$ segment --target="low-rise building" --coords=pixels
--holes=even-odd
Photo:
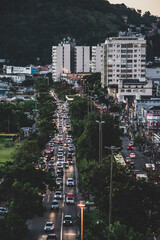
[[[146,126],[148,130],[159,130],[160,128],[160,106],[153,106],[147,109],[143,108],[142,107],[141,113],[142,119],[146,122]]]
[[[121,79],[119,80],[118,89],[118,100],[119,102],[123,102],[123,100],[131,98],[134,100],[134,98],[139,98],[143,96],[152,96],[152,81],[151,79],[147,79],[143,78],[144,79],[135,80],[134,78],[134,82],[132,79]]]

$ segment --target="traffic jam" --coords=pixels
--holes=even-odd
[[[77,234],[78,229],[75,223],[75,219],[77,216],[77,206],[75,203],[77,200],[76,188],[77,182],[77,178],[75,174],[76,163],[75,160],[75,147],[72,141],[71,127],[69,115],[69,107],[67,102],[59,101],[55,93],[53,93],[53,96],[56,100],[57,108],[55,114],[55,122],[57,127],[57,131],[55,134],[46,145],[44,152],[44,157],[41,163],[41,168],[47,171],[50,171],[52,176],[55,180],[55,187],[53,190],[53,198],[50,207],[50,211],[61,214],[61,222],[56,223],[57,219],[55,214],[54,222],[49,219],[45,224],[44,229],[45,239],[49,240],[54,239],[75,239]],[[56,225],[61,225],[60,230],[58,226],[56,230]]]

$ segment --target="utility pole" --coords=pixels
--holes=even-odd
[[[119,150],[120,150],[120,147],[117,147],[113,146],[109,147],[105,146],[105,149],[107,149],[111,150],[111,162],[110,177],[110,186],[109,201],[109,227],[111,223],[112,225],[112,186],[113,170],[113,161],[114,151]]]
[[[89,86],[88,88],[87,94],[88,100],[88,119],[89,117]]]
[[[102,156],[103,158],[102,149],[103,151],[102,142],[102,124],[106,123],[105,122],[105,121],[100,120],[102,121],[96,120],[96,121],[99,125],[99,165],[102,165]]]

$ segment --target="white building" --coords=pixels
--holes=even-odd
[[[0,77],[0,79],[9,78],[13,80],[14,82],[21,83],[24,81],[26,76],[21,74],[22,75],[15,75],[1,74]]]
[[[52,77],[53,81],[61,81],[61,75],[63,79],[64,74],[71,73],[86,73],[90,72],[90,47],[88,46],[75,46],[75,41],[71,42],[71,38],[66,41],[65,38],[63,42],[62,42],[57,46],[53,46],[52,49]]]
[[[26,67],[12,66],[6,66],[6,74],[28,74],[29,75],[35,73],[35,68],[34,70],[32,66]]]
[[[86,73],[90,72],[90,47],[88,46],[75,46],[74,49],[74,64],[75,62],[74,69],[74,73],[82,73],[86,72]]]
[[[93,46],[92,49],[92,55],[91,68],[91,72],[95,73],[97,72],[101,72],[101,55],[102,47],[99,45],[95,46]]]
[[[119,102],[123,102],[123,100],[127,98],[127,99],[132,97],[133,98],[140,98],[142,96],[146,96],[151,97],[152,95],[152,80],[150,79],[142,79],[138,80],[126,79],[121,79],[119,80],[118,89],[118,100]]]
[[[52,79],[55,81],[60,81],[61,75],[63,73],[70,73],[71,71],[71,46],[69,42],[63,42],[57,46],[53,46],[52,49]]]
[[[102,44],[102,53],[101,74],[101,78],[102,86],[105,87],[105,86],[110,87],[116,88],[118,85],[120,79],[132,79],[132,81],[145,77],[146,65],[146,41],[142,35],[135,35],[132,33],[121,33],[120,32],[119,37],[112,37],[106,40],[104,44]]]

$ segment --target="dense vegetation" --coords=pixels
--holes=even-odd
[[[8,162],[1,166],[0,173],[0,179],[2,180],[0,186],[0,201],[1,205],[8,207],[9,211],[4,218],[0,219],[0,235],[3,240],[20,240],[24,239],[28,231],[26,223],[28,219],[32,219],[34,215],[42,216],[45,210],[43,203],[43,195],[49,187],[51,191],[55,185],[55,182],[50,172],[44,171],[36,167],[37,163],[42,160],[42,151],[45,145],[49,139],[51,134],[56,130],[53,121],[53,116],[55,108],[54,100],[48,91],[50,90],[48,86],[43,79],[36,80],[36,88],[38,92],[38,113],[36,117],[36,128],[29,137],[25,139],[19,148],[17,148],[13,156],[14,160],[12,163]],[[13,112],[9,111],[7,116],[12,117],[11,113]],[[27,103],[23,103],[25,108],[28,109]],[[8,106],[13,108],[13,104]]]
[[[125,15],[129,16],[129,23],[136,24],[144,23],[148,26],[155,18],[147,14],[141,17],[141,14],[134,9],[127,8],[124,4],[115,6],[104,0],[49,0],[45,1],[41,0],[5,0],[7,1],[2,1],[0,9],[0,30],[1,34],[0,43],[0,58],[9,59],[11,64],[19,64],[23,65],[29,63],[42,64],[51,62],[51,46],[57,44],[65,37],[70,37],[76,39],[77,44],[87,44],[91,45],[103,42],[107,36],[113,36],[120,30],[124,30],[128,28],[124,23],[121,16]]]

